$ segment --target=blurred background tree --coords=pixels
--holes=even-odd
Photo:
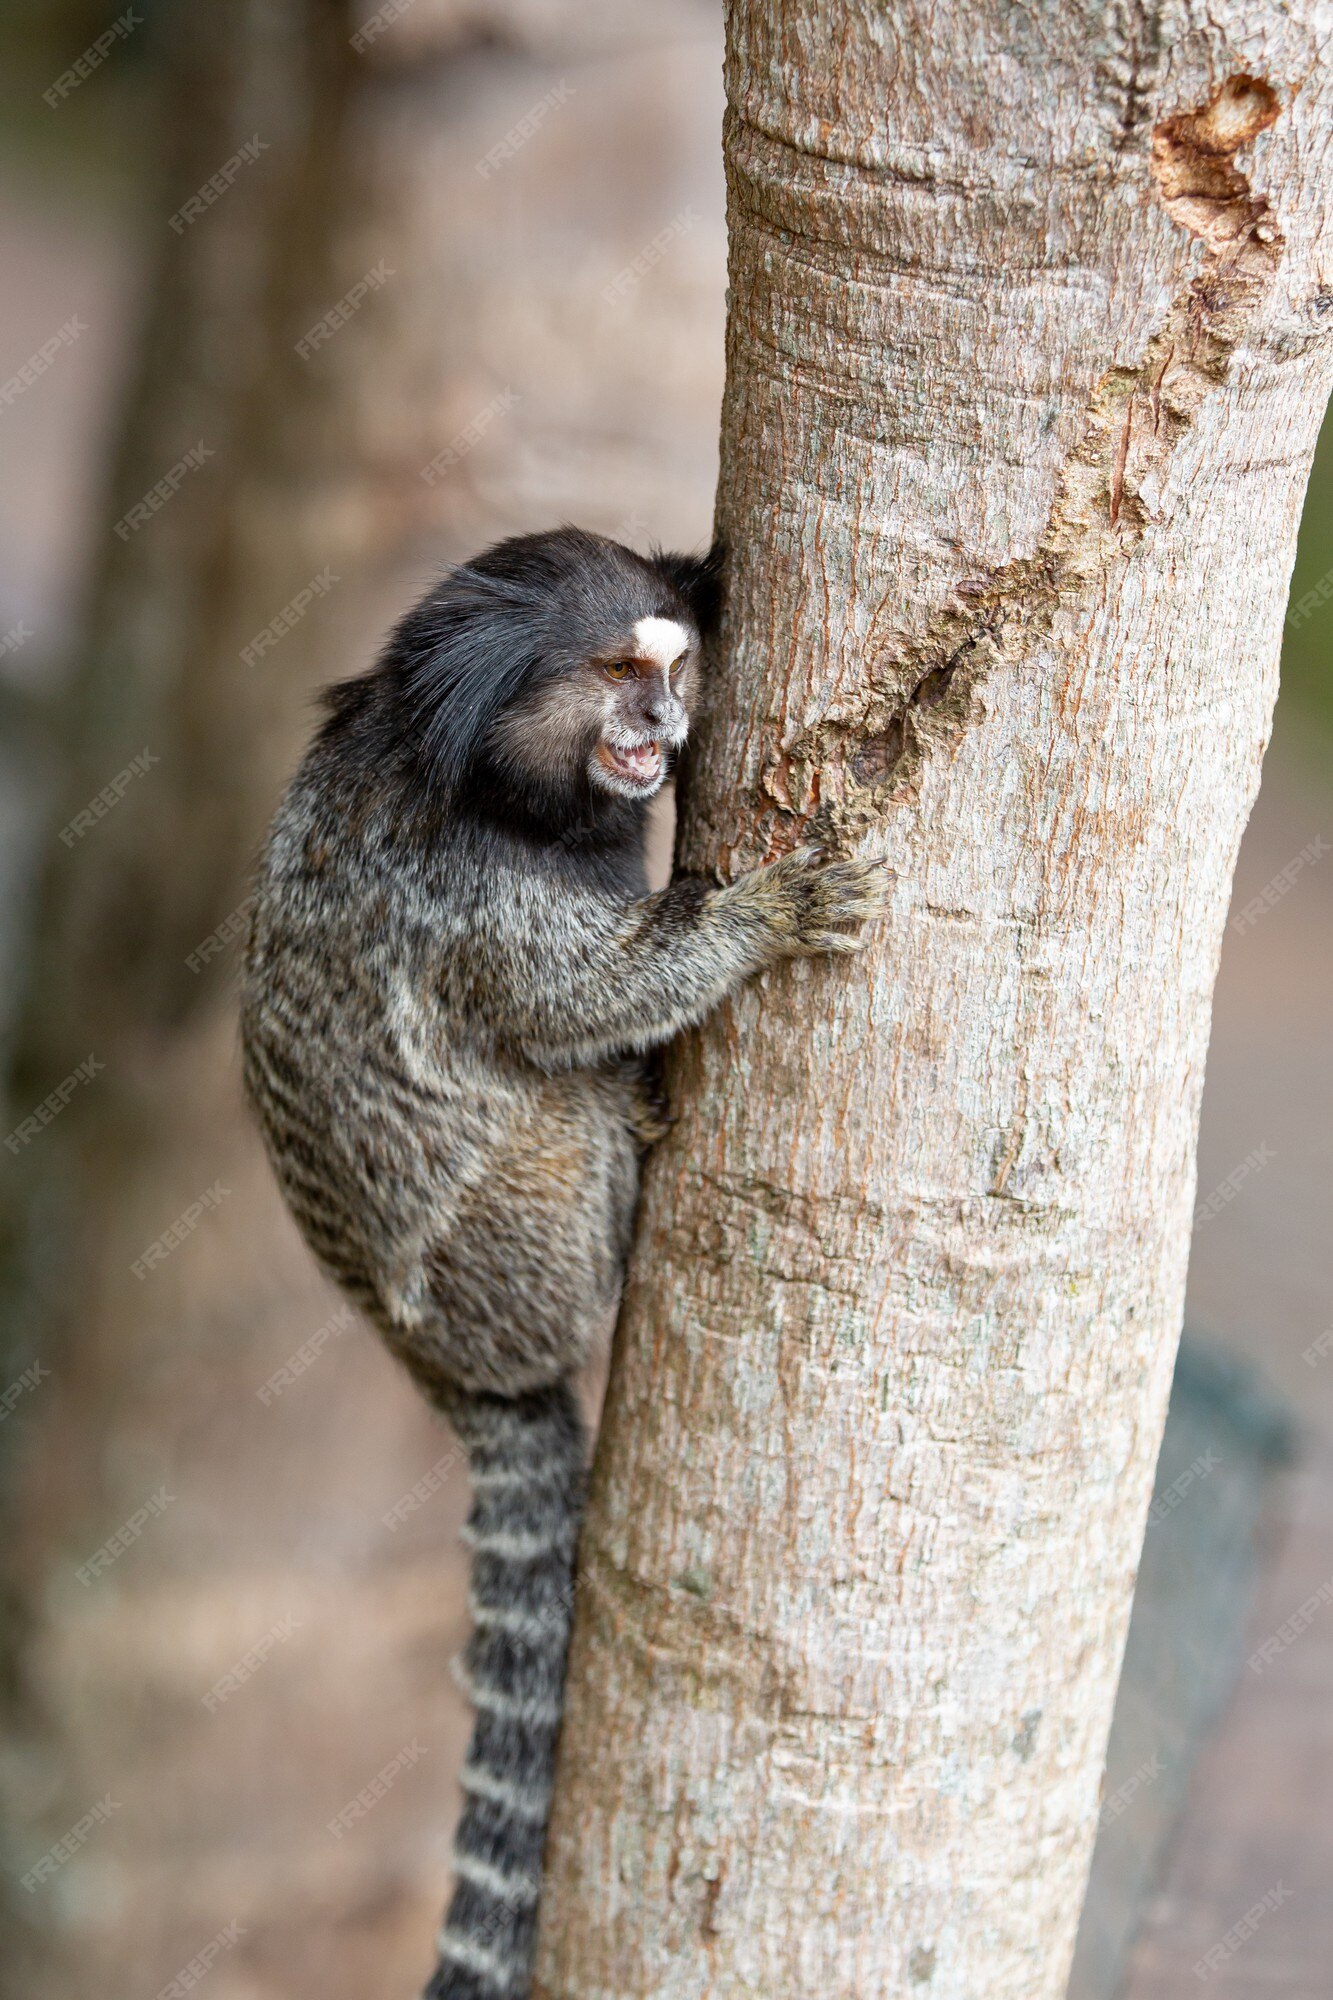
[[[571,517],[634,541],[699,542],[711,519],[722,368],[721,18],[711,0],[415,0],[367,40],[370,1],[225,0],[205,10],[152,6],[54,106],[43,95],[108,28],[114,8],[15,0],[2,25],[4,382],[74,316],[87,326],[0,410],[0,883],[10,1132],[91,1055],[102,1067],[37,1136],[5,1149],[4,1420],[0,1452],[7,1512],[6,1987],[27,2000],[154,1992],[230,1926],[208,1989],[219,2000],[410,1994],[438,1914],[465,1714],[446,1671],[466,1617],[455,1532],[466,1494],[443,1437],[371,1341],[327,1330],[338,1307],[287,1226],[238,1103],[228,922],[317,685],[360,668],[395,612],[447,561],[505,532]],[[1269,1630],[1333,1571],[1333,1373],[1301,1359],[1329,1322],[1330,1062],[1322,1001],[1333,966],[1333,871],[1309,867],[1261,921],[1229,939],[1205,1116],[1201,1190],[1265,1143],[1274,1159],[1198,1242],[1190,1283],[1197,1316],[1301,1396],[1310,1436],[1256,1619]],[[1333,1957],[1320,1889],[1333,1839],[1314,1802],[1333,1765],[1333,1643],[1314,1628],[1291,1665],[1252,1682],[1214,1750],[1132,1978],[1133,2000],[1177,1992],[1185,1969],[1279,1874],[1300,1886],[1290,1917],[1315,1969]],[[1328,602],[1289,630],[1290,679],[1236,907],[1327,829]],[[1333,571],[1333,460],[1317,463],[1295,597]],[[295,345],[379,266],[390,274],[307,360]],[[169,219],[256,135],[264,148],[179,232]],[[132,1263],[216,1186],[225,1190],[164,1261],[137,1279]],[[146,747],[155,759],[86,830],[59,837]],[[115,527],[202,442],[170,500],[121,536]],[[373,1813],[332,1834],[328,1823],[390,1766],[396,1773]],[[1235,1970],[1259,1980],[1293,1935],[1273,1922]],[[276,1371],[314,1342],[310,1368],[261,1401]],[[204,1699],[250,1653],[234,1693]],[[329,571],[302,616],[283,614]]]
[[[10,1428],[11,1651],[10,1898],[17,1941],[4,1960],[16,1993],[155,1990],[234,1921],[246,1932],[214,1972],[214,1991],[411,1992],[425,1967],[441,1901],[463,1710],[447,1672],[465,1617],[455,1530],[466,1484],[457,1468],[426,1508],[383,1520],[450,1445],[370,1342],[337,1340],[292,1390],[265,1403],[260,1389],[338,1310],[282,1216],[235,1089],[234,943],[251,857],[310,718],[311,691],[365,662],[392,616],[451,558],[534,519],[573,517],[615,532],[690,541],[706,527],[714,480],[722,289],[715,16],[688,8],[416,4],[389,27],[335,5],[231,0],[210,9],[164,10],[126,35],[53,107],[40,96],[107,24],[82,11],[43,21],[8,77],[35,135],[14,166],[19,229],[39,234],[44,285],[12,315],[16,367],[75,312],[87,326],[5,413],[35,461],[60,447],[48,428],[77,361],[97,355],[105,409],[120,401],[108,474],[80,435],[64,492],[80,519],[87,602],[61,648],[20,564],[7,580],[15,613],[33,627],[11,684],[45,768],[26,795],[30,929],[12,1010],[11,1103],[37,1106],[91,1052],[98,1071],[57,1120],[11,1157],[5,1341],[15,1379],[38,1357],[44,1374]],[[418,1735],[423,1746],[365,1828],[327,1826]],[[22,1886],[31,1863],[107,1796],[116,1806],[38,1886]],[[208,1689],[254,1647],[278,1647],[261,1680],[206,1707]],[[142,1276],[131,1265],[184,1215],[202,1223]],[[690,255],[626,271],[672,220]],[[80,231],[102,245],[125,304],[80,265]],[[76,820],[146,750],[149,758],[111,809]],[[62,127],[72,135],[63,193],[42,184]],[[122,1523],[140,1521],[132,1546],[95,1555]],[[92,198],[103,158],[117,162],[120,185]],[[64,223],[75,254],[52,254],[50,232]]]

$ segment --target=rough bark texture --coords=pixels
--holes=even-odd
[[[727,57],[731,294],[719,525],[731,549],[730,601],[682,830],[682,863],[729,874],[815,835],[885,853],[898,877],[887,920],[859,962],[785,969],[756,984],[673,1056],[677,1126],[650,1164],[595,1474],[548,1879],[539,1987],[544,2000],[1056,1999],[1064,1990],[1096,1820],[1099,1780],[1181,1313],[1210,1001],[1236,848],[1260,776],[1301,497],[1330,382],[1327,198],[1333,84],[1315,4],[1015,9],[987,0],[923,8],[733,0]]]

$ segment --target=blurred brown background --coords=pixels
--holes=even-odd
[[[285,1218],[238,1104],[231,932],[253,846],[308,724],[310,689],[361,667],[388,622],[448,561],[504,533],[571,518],[634,542],[702,543],[709,533],[723,359],[725,237],[719,148],[721,19],[713,0],[395,0],[381,10],[227,0],[196,18],[145,5],[115,34],[102,6],[22,1],[3,26],[0,372],[0,1023],[13,1076],[7,1119],[1,1469],[7,1516],[4,1976],[25,2000],[151,1997],[203,1953],[211,2000],[387,2000],[416,1990],[441,1902],[465,1714],[447,1669],[463,1633],[462,1476],[445,1435],[315,1272]],[[1195,1961],[1278,1884],[1290,1891],[1207,1983],[1230,2000],[1325,1994],[1333,1951],[1333,1065],[1326,1026],[1333,971],[1333,692],[1333,439],[1316,469],[1288,623],[1287,676],[1261,799],[1243,851],[1220,981],[1204,1120],[1189,1318],[1202,1340],[1249,1362],[1298,1419],[1297,1457],[1271,1494],[1245,1652],[1253,1652],[1310,1598],[1305,1629],[1239,1680],[1203,1753],[1127,1979],[1132,2000],[1193,1990]],[[1180,1507],[1209,1508],[1206,1477]]]

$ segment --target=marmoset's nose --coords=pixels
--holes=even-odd
[[[644,690],[641,711],[646,725],[652,728],[679,729],[686,720],[684,707],[672,690],[660,685]]]

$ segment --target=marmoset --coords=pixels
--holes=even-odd
[[[469,1458],[472,1632],[462,1670],[476,1713],[454,1855],[456,1878],[427,2000],[522,2000],[530,1988],[540,1874],[561,1709],[586,1450],[574,1378],[611,1319],[623,1276],[643,1148],[660,1129],[646,1057],[753,974],[787,957],[850,950],[885,894],[877,864],[800,849],[721,887],[685,876],[649,895],[644,858],[645,810],[686,740],[720,576],[717,556],[641,555],[596,534],[565,528],[507,540],[451,572],[398,624],[375,667],[325,693],[326,715],[278,810],[259,867],[241,999],[245,1081],[282,1191],[309,1246],[456,1430]]]

